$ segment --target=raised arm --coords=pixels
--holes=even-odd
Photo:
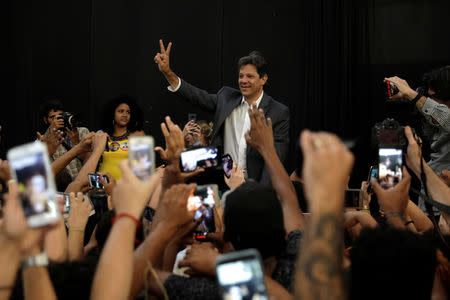
[[[77,144],[71,149],[63,155],[52,162],[51,166],[54,175],[56,175],[60,172],[74,159],[78,156],[91,150],[92,139],[95,134],[96,133],[92,132],[91,133],[84,135],[81,142]]]
[[[80,192],[76,195],[73,193],[70,194],[70,207],[68,221],[68,229],[69,233],[68,240],[68,252],[69,260],[72,261],[81,260],[84,256],[84,249],[83,245],[85,232],[85,229],[92,207],[89,200],[83,200],[83,194]]]
[[[173,92],[178,92],[182,97],[199,106],[203,109],[210,112],[214,112],[216,108],[217,96],[209,93],[196,87],[191,85],[186,82],[181,80],[170,68],[170,53],[172,45],[171,41],[165,49],[163,41],[159,39],[160,52],[155,55],[154,60],[158,67],[160,71],[164,76],[170,85],[169,90]]]
[[[429,196],[435,201],[444,206],[447,206],[447,209],[450,210],[450,189],[428,165],[423,161],[423,170],[425,174],[426,180],[426,186],[428,190]],[[406,158],[406,162],[408,166],[415,174],[421,180],[421,161],[423,159],[421,155],[421,151],[413,135],[411,129],[407,126],[405,129],[405,134],[408,140],[408,146]]]
[[[295,294],[298,299],[332,299],[337,300],[346,298],[346,291],[344,287],[343,268],[344,231],[343,224],[344,192],[342,188],[345,184],[353,166],[354,158],[351,153],[336,136],[325,133],[318,133],[314,134],[305,130],[301,135],[301,144],[304,160],[302,173],[305,184],[305,195],[309,205],[310,215],[304,238],[302,242],[298,260],[295,282]]]
[[[140,217],[148,200],[156,187],[159,179],[154,175],[147,181],[142,181],[136,177],[130,168],[127,159],[119,164],[123,177],[118,181],[113,193],[112,199],[116,210],[115,222],[108,237],[100,258],[94,279],[91,294],[91,299],[128,299],[131,285],[132,285],[134,240],[137,227],[137,221]]]
[[[282,207],[286,232],[287,233],[299,228],[303,229],[305,225],[305,221],[298,203],[295,189],[277,154],[274,144],[274,138],[272,128],[272,123],[270,118],[266,119],[263,110],[251,109],[248,110],[251,122],[251,130],[246,133],[246,138],[247,144],[253,148],[257,149],[263,158],[271,179],[273,186],[279,197]]]
[[[108,135],[105,133],[96,133],[93,137],[92,145],[93,149],[91,154],[89,158],[85,163],[79,173],[75,179],[67,188],[65,192],[67,193],[74,192],[79,192],[82,186],[88,183],[88,173],[94,173],[99,160],[104,151]]]

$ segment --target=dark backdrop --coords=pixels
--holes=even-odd
[[[66,110],[80,112],[90,130],[98,129],[103,104],[109,99],[124,94],[136,96],[143,110],[158,144],[164,143],[158,126],[165,115],[170,115],[181,125],[185,124],[189,112],[196,112],[199,118],[212,118],[166,91],[167,84],[152,60],[158,49],[158,38],[173,42],[171,62],[175,72],[190,82],[211,92],[216,92],[223,85],[237,86],[237,59],[255,49],[263,53],[271,65],[266,92],[291,108],[291,137],[293,151],[299,132],[304,128],[332,131],[344,138],[357,140],[354,185],[366,176],[368,166],[375,158],[368,144],[371,125],[387,116],[393,116],[405,123],[412,123],[410,106],[402,104],[386,104],[382,81],[388,75],[402,75],[414,85],[418,83],[422,73],[434,67],[448,64],[450,52],[449,0],[348,0],[280,1],[196,0],[156,1],[118,0],[38,1],[8,0],[1,3],[1,33],[5,41],[2,47],[2,81],[3,85],[1,118],[2,132],[2,157],[6,148],[32,140],[40,125],[38,110],[42,96],[55,95],[64,97]],[[294,164],[295,151],[292,152],[290,167]]]

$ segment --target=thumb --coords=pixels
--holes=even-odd
[[[36,132],[37,136],[37,139],[40,141],[42,138],[42,136],[40,132]]]
[[[156,152],[160,155],[161,159],[163,159],[165,161],[167,157],[166,156],[165,152],[163,148],[158,146],[159,147],[155,147],[154,150]]]

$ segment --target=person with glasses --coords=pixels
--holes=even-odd
[[[134,135],[145,135],[143,129],[142,112],[134,99],[130,97],[120,97],[110,101],[107,105],[104,116],[102,130],[108,134],[109,138],[99,166],[99,172],[104,173],[108,173],[116,180],[121,178],[122,174],[118,166],[120,161],[128,158],[128,137]]]

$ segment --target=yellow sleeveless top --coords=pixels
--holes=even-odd
[[[112,177],[116,180],[120,179],[122,176],[119,166],[120,161],[125,160],[123,159],[128,159],[128,139],[120,141],[112,141],[108,142],[109,151],[104,151],[102,157],[102,162],[99,168],[99,172],[106,172],[110,173]]]

